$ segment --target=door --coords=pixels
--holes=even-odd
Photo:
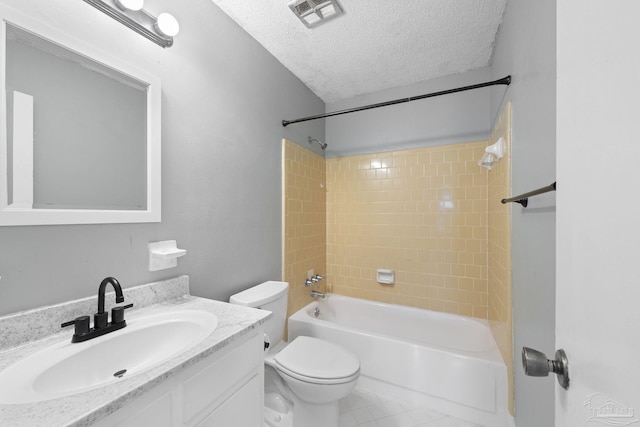
[[[640,3],[636,0],[557,0],[557,206],[556,347],[566,350],[571,384],[568,391],[556,386],[556,426],[640,425],[640,63]]]

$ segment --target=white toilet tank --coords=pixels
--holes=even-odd
[[[241,292],[231,296],[229,302],[232,304],[267,310],[273,313],[272,317],[265,325],[265,332],[269,338],[271,348],[275,347],[283,338],[284,329],[286,320],[288,297],[288,282],[268,281],[252,287]]]

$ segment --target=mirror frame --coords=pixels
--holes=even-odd
[[[6,6],[0,5],[0,71],[2,77],[0,81],[0,226],[72,224],[132,223],[161,222],[161,81],[157,76],[153,75],[89,45],[74,37]],[[28,32],[123,74],[127,75],[148,85],[147,92],[147,150],[147,205],[145,210],[105,210],[83,209],[32,209],[11,207],[8,203],[8,174],[6,64],[6,40],[8,24]]]

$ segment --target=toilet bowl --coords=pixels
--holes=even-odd
[[[281,340],[286,316],[288,286],[287,282],[275,282],[271,281],[256,286],[231,297],[229,302],[273,311],[273,316],[265,325],[266,334],[265,341],[271,343],[265,354],[265,369],[269,375],[265,375],[265,390],[270,397],[269,401],[278,403],[275,408],[269,408],[270,414],[275,409],[288,407],[285,402],[290,402],[292,409],[292,427],[339,427],[339,400],[349,394],[355,386],[360,374],[360,362],[354,354],[336,344],[313,337],[299,336],[290,343]],[[277,375],[270,375],[269,369],[273,370]],[[287,419],[284,415],[279,419]]]
[[[268,355],[265,359],[265,364],[275,370],[290,392],[287,397],[292,401],[293,411],[293,427],[319,427],[338,426],[339,420],[339,407],[338,400],[348,395],[356,385],[360,372],[359,361],[353,354],[334,344],[320,339],[310,337],[300,336],[287,345],[274,355]]]

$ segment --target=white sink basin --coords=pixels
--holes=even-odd
[[[0,404],[16,404],[41,401],[62,397],[93,389],[125,379],[151,368],[192,347],[214,331],[218,323],[217,317],[209,312],[196,310],[186,310],[163,313],[127,320],[127,327],[88,341],[79,343],[71,343],[69,339],[49,346],[23,359],[0,372]]]

